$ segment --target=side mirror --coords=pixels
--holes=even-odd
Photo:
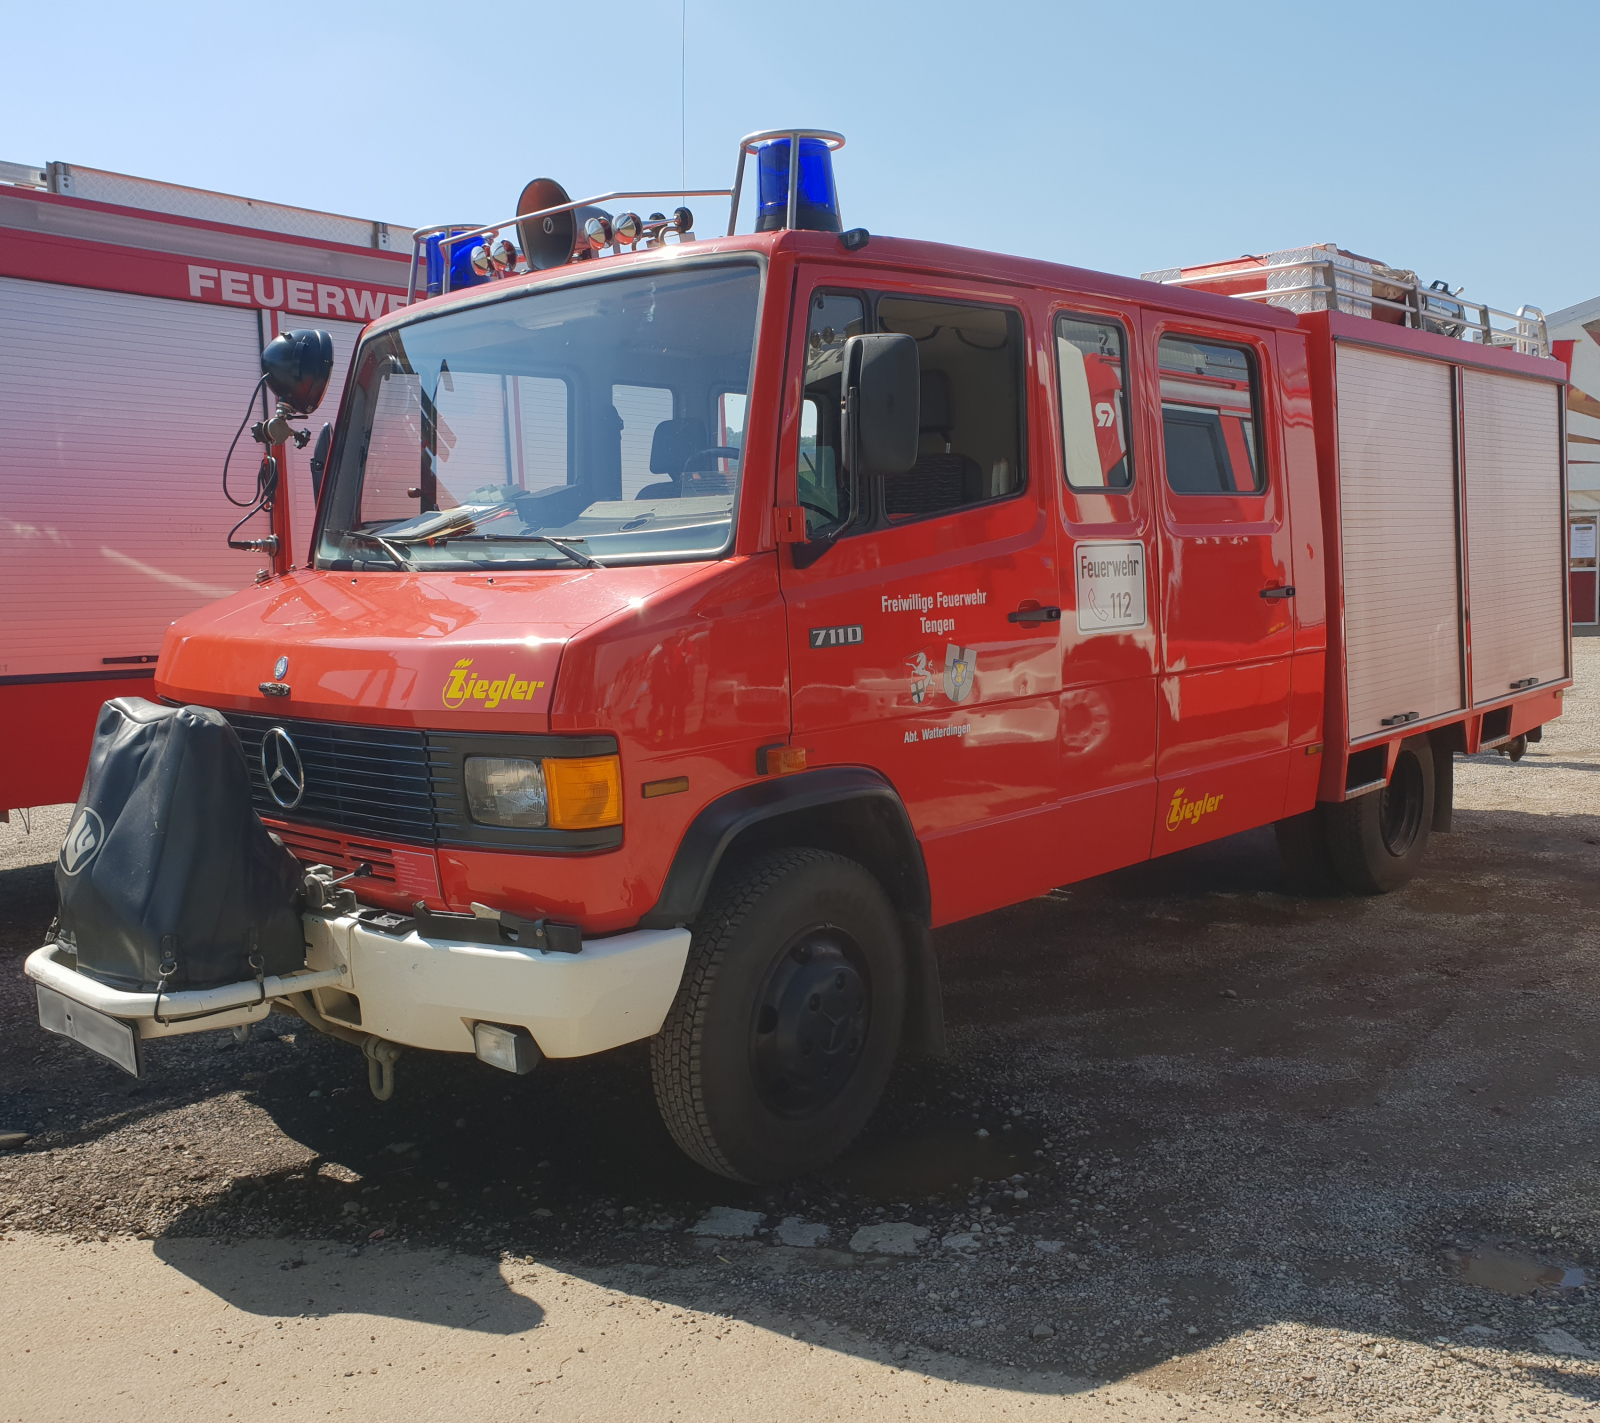
[[[334,358],[331,336],[327,332],[312,330],[295,330],[280,335],[267,345],[261,356],[261,367],[271,392],[294,414],[302,417],[312,414],[320,404],[332,373]]]
[[[313,488],[314,500],[319,502],[331,440],[332,430],[332,423],[325,423],[318,436],[309,464]]]
[[[846,417],[849,424],[845,446],[861,471],[895,475],[909,470],[917,463],[920,420],[920,360],[915,340],[906,334],[872,334],[852,337],[847,341],[844,354]]]

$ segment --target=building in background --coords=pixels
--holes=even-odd
[[[1554,313],[1547,318],[1553,355],[1567,364],[1569,372],[1567,407],[1568,506],[1571,604],[1574,628],[1600,632],[1600,563],[1596,541],[1600,538],[1600,296]]]

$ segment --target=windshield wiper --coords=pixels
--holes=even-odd
[[[344,536],[350,540],[378,547],[400,568],[405,571],[414,571],[414,566],[410,561],[392,542],[370,532],[358,530],[346,530]]]
[[[439,543],[474,541],[504,543],[542,543],[552,546],[573,561],[586,568],[603,568],[607,565],[582,552],[567,546],[570,543],[585,541],[581,538],[565,539],[557,537],[537,535],[483,534],[476,533],[439,536],[430,542]]]

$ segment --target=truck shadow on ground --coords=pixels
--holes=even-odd
[[[495,1265],[479,1257],[434,1250],[359,1251],[327,1241],[249,1241],[225,1245],[214,1239],[167,1236],[156,1241],[156,1257],[235,1308],[259,1316],[283,1319],[314,1319],[336,1314],[354,1313],[501,1335],[517,1335],[537,1328],[547,1316],[538,1302],[507,1287]]]

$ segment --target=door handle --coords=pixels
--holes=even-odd
[[[1261,590],[1260,597],[1264,599],[1285,599],[1295,597],[1296,588],[1292,585],[1273,587]]]
[[[1008,614],[1008,621],[1012,623],[1025,624],[1034,624],[1061,621],[1061,608],[1053,606],[1045,606],[1020,609]]]

